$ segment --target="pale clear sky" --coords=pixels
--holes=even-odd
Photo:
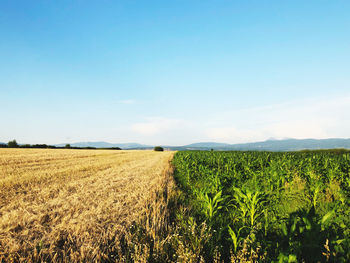
[[[57,143],[85,141],[132,142],[155,144],[178,145],[202,141],[237,143],[263,140],[272,137],[315,138],[350,137],[350,1],[296,1],[204,1],[131,1],[71,1],[29,1],[1,0],[0,5],[0,141],[5,142],[15,138],[20,143]]]

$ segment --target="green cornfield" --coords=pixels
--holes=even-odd
[[[341,151],[289,152],[285,153],[273,152],[234,152],[184,151],[176,153],[173,160],[175,180],[182,194],[182,207],[177,216],[183,225],[182,238],[184,245],[193,256],[191,262],[329,262],[350,262],[350,152]]]

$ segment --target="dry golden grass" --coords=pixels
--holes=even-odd
[[[89,150],[43,149],[0,149],[0,261],[49,261],[70,262],[112,260],[118,261],[119,239],[123,234],[125,229],[145,215],[147,207],[166,186],[169,179],[168,171],[173,152],[137,151]]]

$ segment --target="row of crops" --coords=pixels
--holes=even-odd
[[[194,261],[257,262],[350,262],[350,154],[345,152],[304,152],[282,153],[258,152],[223,152],[187,151],[176,153],[173,162],[175,169],[175,179],[182,194],[183,210],[178,215],[187,231],[182,232],[187,236],[187,246],[196,257]]]

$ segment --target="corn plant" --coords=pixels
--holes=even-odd
[[[258,258],[268,262],[308,262],[328,260],[332,262],[350,262],[350,227],[350,185],[350,153],[345,151],[268,152],[218,152],[193,151],[189,152],[178,152],[175,156],[173,162],[176,168],[175,176],[178,180],[180,189],[184,189],[185,197],[192,212],[198,223],[207,223],[211,238],[201,253],[205,262],[214,262],[214,251],[218,251],[221,255],[220,259],[229,262],[233,253],[233,259],[248,262]]]
[[[243,238],[240,235],[241,230],[245,228],[243,227],[239,228],[237,232],[235,232],[229,225],[228,228],[229,234],[233,243],[233,248],[234,246],[233,252],[236,253],[237,251],[237,249],[239,245]]]
[[[201,191],[198,198],[202,209],[202,211],[209,223],[210,223],[214,220],[213,219],[219,212],[222,208],[222,207],[221,203],[225,200],[222,196],[222,192],[220,191],[216,193],[214,197],[210,197],[207,193],[203,194]]]
[[[248,221],[250,226],[252,227],[256,224],[256,220],[263,212],[263,206],[265,202],[264,197],[262,193],[258,191],[254,192],[248,190],[244,191],[240,189],[236,188],[234,188],[235,193],[234,196],[234,202],[236,203],[235,207],[239,210],[241,211],[241,217],[244,223],[245,223],[246,219],[246,217],[248,217]]]

